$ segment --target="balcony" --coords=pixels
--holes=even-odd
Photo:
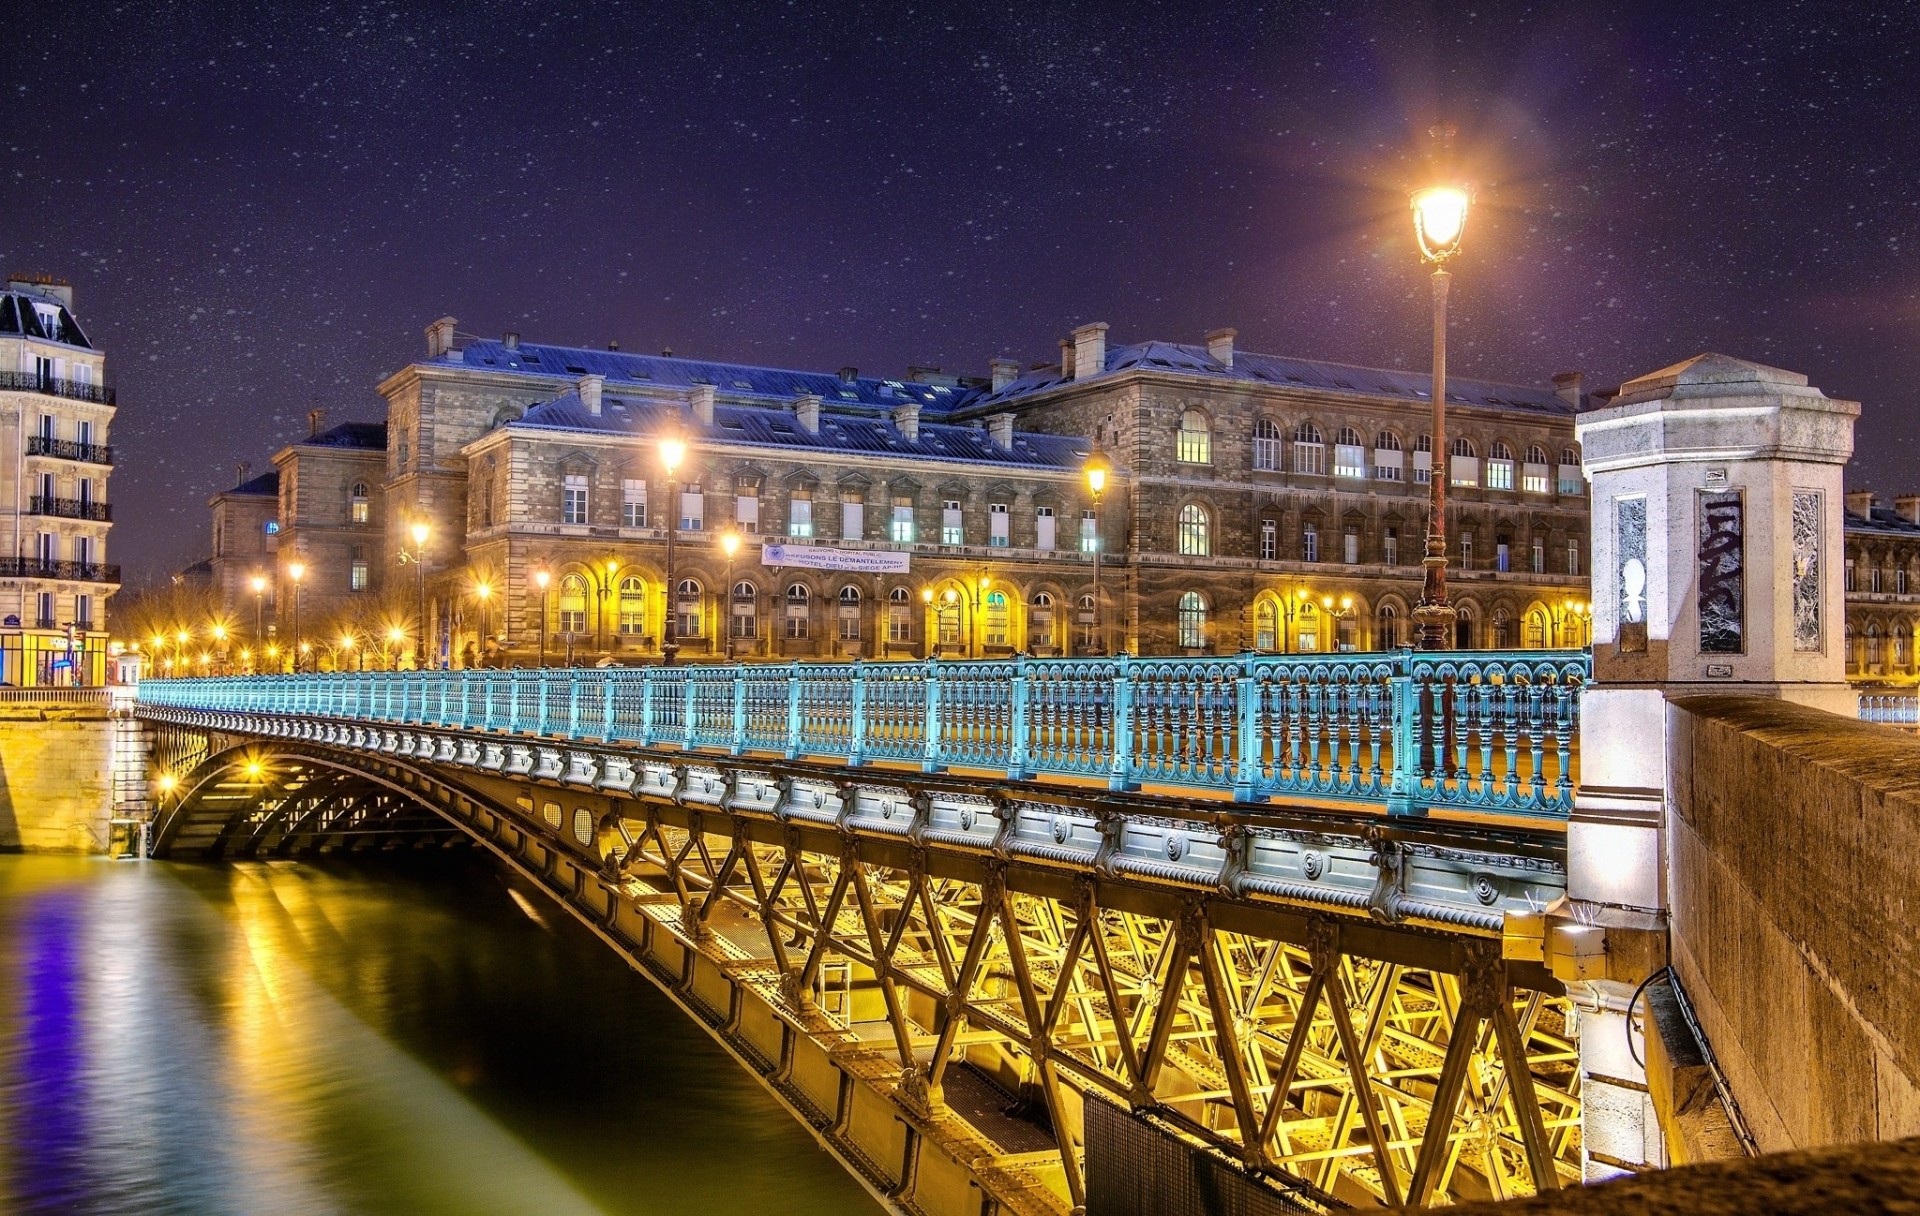
[[[0,391],[20,391],[35,392],[98,404],[111,405],[115,404],[115,390],[109,386],[41,376],[33,372],[16,372],[0,372]]]
[[[122,581],[120,567],[112,564],[89,562],[45,560],[35,557],[0,557],[0,578],[33,578],[118,584]]]
[[[113,464],[112,450],[111,446],[56,439],[48,436],[34,435],[29,437],[26,455],[31,456],[42,456],[105,465]]]
[[[100,522],[110,522],[112,517],[110,504],[77,499],[38,496],[30,497],[29,514],[51,516]]]

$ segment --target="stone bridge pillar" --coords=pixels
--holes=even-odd
[[[1843,464],[1850,456],[1858,403],[1830,399],[1798,374],[1716,354],[1705,354],[1626,382],[1614,398],[1581,414],[1576,425],[1590,486],[1594,677],[1583,699],[1580,792],[1569,828],[1569,910],[1550,927],[1551,963],[1584,1004],[1581,1032],[1590,1179],[1639,1164],[1666,1164],[1671,1154],[1656,1120],[1662,1077],[1648,1077],[1628,1052],[1627,1006],[1640,982],[1666,963],[1666,699],[1705,691],[1784,698],[1851,716],[1856,703],[1844,679],[1842,562]]]

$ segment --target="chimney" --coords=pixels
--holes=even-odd
[[[308,413],[308,418],[310,429],[310,437],[319,435],[324,425],[326,411],[322,408],[313,408]]]
[[[998,393],[1018,378],[1020,371],[1018,361],[1009,358],[1001,357],[990,360],[991,391]]]
[[[853,384],[858,378],[858,371],[857,367],[851,366],[844,366],[839,369],[838,376],[842,383],[849,384]]]
[[[608,352],[619,352],[620,348],[619,340],[610,340],[607,345]]]
[[[661,357],[666,358],[670,358],[674,357],[674,353],[672,347],[665,347],[661,353]]]
[[[1895,509],[1901,518],[1912,524],[1920,525],[1920,494],[1896,495],[1893,501]]]
[[[1579,370],[1555,374],[1552,378],[1557,394],[1577,411],[1582,407],[1585,393],[1585,374]]]
[[[577,383],[578,391],[584,405],[590,415],[597,417],[602,414],[602,395],[605,377],[598,374],[589,374],[580,377]]]
[[[994,447],[1002,451],[1011,451],[1013,442],[1015,415],[1007,411],[987,416],[987,428],[990,439]]]
[[[242,461],[236,465],[236,487],[245,484],[249,479],[251,468],[250,462]]]
[[[505,331],[502,338],[502,345],[508,350],[518,350],[520,339],[520,335],[518,331]]]
[[[1072,331],[1074,346],[1074,364],[1073,379],[1077,380],[1091,378],[1105,372],[1107,323],[1099,322],[1081,326]]]
[[[426,327],[425,332],[427,340],[427,357],[432,358],[441,357],[453,352],[457,320],[450,316],[444,316]]]
[[[1226,368],[1232,370],[1234,363],[1234,341],[1237,336],[1237,329],[1229,327],[1222,327],[1209,332],[1206,336],[1206,344],[1209,356]]]
[[[895,407],[893,414],[894,423],[904,438],[910,442],[917,442],[919,437],[919,427],[921,408],[917,403],[905,402]]]
[[[1872,491],[1852,491],[1845,494],[1845,508],[1848,513],[1871,520],[1871,512],[1874,501],[1874,495]]]
[[[712,427],[714,423],[714,412],[716,389],[713,384],[696,384],[690,389],[689,402],[692,413],[698,424],[704,427]]]
[[[794,408],[797,421],[805,432],[816,436],[819,432],[820,424],[821,397],[813,394],[802,394],[795,399]]]

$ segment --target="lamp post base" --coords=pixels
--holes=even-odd
[[[1429,537],[1429,555],[1423,559],[1425,573],[1422,596],[1410,613],[1415,626],[1415,645],[1419,650],[1432,651],[1452,649],[1456,615],[1448,600],[1445,579],[1446,557],[1433,554],[1435,549],[1443,549],[1444,541]]]

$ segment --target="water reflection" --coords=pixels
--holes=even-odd
[[[82,1213],[506,1213],[857,1212],[878,1210],[864,1192],[745,1074],[676,1009],[565,916],[515,902],[485,863],[182,866],[0,856],[0,1211]]]

